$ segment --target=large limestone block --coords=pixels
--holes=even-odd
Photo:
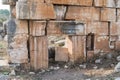
[[[26,20],[16,20],[16,30],[15,34],[20,34],[18,33],[23,34],[27,34],[28,32],[28,21]]]
[[[110,35],[120,35],[120,22],[111,22],[110,25]]]
[[[120,8],[120,0],[94,0],[94,5],[97,7],[105,7],[116,8]]]
[[[84,36],[70,36],[66,38],[66,48],[68,48],[69,56],[71,62],[78,62],[79,63],[84,61],[86,52],[85,49],[86,51],[86,46],[85,48],[86,44],[86,37]]]
[[[70,6],[69,5],[68,10],[66,14],[66,19],[76,20],[83,21],[99,21],[100,13],[100,9],[99,8],[89,7],[82,7],[74,6]]]
[[[29,27],[30,31],[30,35],[35,36],[41,36],[45,35],[46,22],[47,21],[30,21],[30,26]]]
[[[13,38],[13,42],[11,42],[10,47],[8,50],[8,52],[11,64],[12,63],[27,63],[28,61],[28,52],[27,45],[28,35],[26,34],[19,34],[15,35],[15,37]]]
[[[114,8],[102,8],[101,11],[101,21],[114,21],[115,23],[116,19],[116,9]]]
[[[94,49],[94,53],[97,54],[103,52],[110,52],[111,50],[109,47],[109,37],[107,36],[95,36]],[[101,44],[102,44],[102,45],[101,46]]]
[[[50,21],[48,22],[47,31],[47,35],[55,35],[59,34],[57,35],[61,34],[74,35],[85,35],[85,24],[80,22],[64,21],[60,21],[62,22],[56,21]]]
[[[86,27],[86,34],[89,35],[87,34],[92,33],[96,35],[108,35],[108,22],[87,22]]]
[[[43,19],[41,20],[46,19],[55,19],[56,17],[54,10],[54,8],[52,4],[40,3],[33,2],[33,3],[18,2],[17,1],[16,9],[17,7],[16,14],[17,18],[20,19],[28,19],[37,20],[35,19],[39,20]]]

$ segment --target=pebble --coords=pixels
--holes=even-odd
[[[94,66],[93,69],[98,69],[98,66]]]
[[[116,72],[120,72],[120,62],[115,66],[114,71]]]
[[[117,61],[120,61],[120,56],[118,56],[117,59]]]
[[[68,66],[66,65],[63,67],[66,69],[68,69]]]
[[[101,63],[101,59],[99,59],[95,60],[96,65],[97,64],[100,64]]]
[[[12,70],[10,74],[8,75],[12,76],[15,76],[16,75],[15,70]]]
[[[35,75],[35,72],[29,72],[30,75]]]
[[[59,67],[54,67],[54,70],[59,70],[61,68]]]
[[[82,64],[84,65],[79,65],[79,67],[85,69],[86,68],[86,64]]]

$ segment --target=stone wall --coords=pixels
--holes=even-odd
[[[24,38],[25,37],[20,35],[28,35],[29,37],[22,41],[21,40],[19,45],[16,40],[20,41],[19,37],[15,37],[15,41],[13,37],[14,43],[18,45],[12,48],[18,50],[18,53],[16,53],[16,57],[18,57],[25,53],[26,54],[28,54],[27,50],[29,51],[30,55],[32,58],[32,62],[31,64],[35,66],[31,66],[37,69],[43,68],[47,68],[48,66],[48,60],[47,45],[46,36],[49,35],[61,35],[63,34],[68,35],[67,42],[66,42],[69,54],[69,61],[75,62],[78,61],[84,61],[86,58],[96,54],[103,53],[107,53],[111,52],[115,50],[120,50],[120,31],[119,33],[120,27],[120,0],[17,0],[5,0],[7,4],[12,5],[16,8],[11,11],[15,16],[16,14],[16,32],[15,36],[20,36]],[[26,41],[30,41],[29,46],[28,46],[26,51],[22,50],[25,46],[24,50],[25,49],[27,44]],[[36,64],[40,64],[38,68]],[[23,47],[19,46],[23,44],[24,45]],[[20,52],[20,55],[19,52],[21,50],[25,52]],[[21,43],[25,41],[25,44]],[[23,59],[20,57],[21,60],[25,60]],[[40,58],[39,56],[43,55]],[[30,50],[29,48],[30,45]]]

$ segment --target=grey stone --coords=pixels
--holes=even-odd
[[[114,71],[116,72],[120,72],[120,62],[115,66]]]
[[[120,80],[120,77],[117,77],[113,80]]]
[[[12,76],[15,76],[16,75],[15,70],[12,70],[10,74],[8,75]]]
[[[35,75],[35,72],[29,72],[30,75]]]
[[[120,56],[117,56],[116,60],[117,58],[117,61],[120,61]]]
[[[101,63],[101,59],[99,59],[95,60],[96,65],[97,64],[100,64]]]

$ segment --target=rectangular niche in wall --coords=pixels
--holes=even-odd
[[[56,34],[60,34],[73,35],[85,35],[85,24],[81,23],[77,23],[72,21],[49,21],[48,24],[47,31],[47,35],[49,35],[54,34],[52,35]]]

